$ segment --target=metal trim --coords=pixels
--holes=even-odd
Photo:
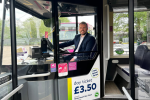
[[[16,51],[16,26],[15,21],[16,23],[15,14],[15,0],[10,0],[10,26],[11,40],[11,54],[12,68],[12,89],[15,90],[13,89],[17,88],[18,84],[17,73],[17,58],[16,54],[17,56]],[[18,100],[18,93],[17,93],[13,95],[13,100]]]
[[[129,18],[129,61],[130,75],[130,82],[131,84],[130,83],[131,91],[131,96],[133,100],[135,100],[135,77],[134,72],[135,74],[134,61],[134,0],[128,0],[129,6],[128,5],[129,12],[128,10]]]

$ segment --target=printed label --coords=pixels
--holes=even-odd
[[[75,62],[69,62],[69,71],[73,70],[77,70],[77,63]]]
[[[52,63],[51,66],[51,72],[56,72],[56,63]]]
[[[58,64],[58,69],[59,67],[58,72],[60,73],[67,72],[67,63],[60,63],[62,64]]]

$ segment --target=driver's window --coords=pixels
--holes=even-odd
[[[60,55],[60,62],[66,62],[71,61],[71,58],[77,59],[73,61],[81,61],[94,59],[95,56],[97,51],[97,44],[95,36],[95,31],[94,29],[95,25],[94,20],[95,22],[95,17],[94,15],[84,16],[80,16],[80,14],[84,12],[81,11],[84,9],[80,8],[81,6],[77,5],[73,5],[64,3],[58,3],[64,6],[61,7],[60,5],[59,9],[60,8],[61,15],[68,16],[70,15],[75,17],[61,17],[60,15],[59,21],[60,19],[61,23],[59,27],[59,48],[63,49],[59,55]],[[71,11],[65,7],[65,6],[70,7]],[[84,10],[88,8],[89,7],[83,6],[81,7],[85,8]],[[76,9],[80,9],[80,11],[76,11]],[[72,14],[79,14],[78,16]],[[73,53],[71,54],[66,54],[68,53]],[[94,9],[93,7],[91,10]],[[87,12],[89,11],[88,9]],[[83,25],[82,27],[80,26]]]
[[[94,20],[94,15],[89,15],[91,16],[78,16],[78,23],[83,22],[83,21],[87,23],[88,27],[88,31],[87,32],[91,34],[91,35],[95,37],[95,33],[94,29],[95,25]],[[80,32],[77,33],[80,34]],[[89,21],[89,19],[90,19],[90,20]]]
[[[72,40],[76,34],[76,22],[75,17],[60,17],[59,19],[61,23],[59,27],[60,31],[59,32],[59,40],[62,41]]]

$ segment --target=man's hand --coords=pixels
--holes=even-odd
[[[75,61],[75,59],[73,58],[69,61]]]

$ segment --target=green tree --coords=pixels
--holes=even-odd
[[[32,38],[36,38],[37,36],[36,25],[34,21],[34,17],[32,17],[27,19],[23,22],[23,26],[24,28],[23,29],[26,34],[30,34],[31,39]]]
[[[59,17],[59,20],[62,22],[60,23],[70,22],[70,19],[66,17]]]
[[[34,17],[32,17],[29,19],[31,30],[31,34],[32,38],[36,38],[37,36],[37,34],[36,25],[34,21]]]
[[[51,31],[51,27],[47,27],[45,26],[43,21],[41,21],[41,24],[39,29],[40,33],[40,37],[41,37],[45,35],[45,31],[47,31],[49,34],[50,36]]]
[[[0,32],[2,29],[2,20],[0,18]]]
[[[9,23],[10,25],[10,20],[6,20],[5,22],[4,31],[4,39],[10,39],[10,28]]]
[[[21,25],[23,26],[18,25],[17,27],[16,25],[16,29],[17,37],[20,38],[37,38],[37,28],[36,24],[39,24],[39,31],[40,37],[45,36],[45,31],[47,31],[51,37],[52,31],[52,27],[46,27],[43,21],[43,20],[35,18],[36,17],[31,17],[27,19],[23,22],[18,22],[23,24]],[[67,17],[63,17],[58,19],[62,20],[60,21],[63,22],[70,22],[70,21]],[[45,20],[48,21],[50,20]],[[39,21],[40,20],[42,21]],[[37,22],[39,23],[36,23]]]
[[[121,32],[128,32],[128,14],[126,13],[114,13],[113,18],[113,27],[114,33]]]
[[[137,31],[138,32],[143,32],[144,36],[143,34],[142,36],[145,41],[146,38],[145,37],[147,33],[147,12],[145,11],[143,12],[134,12],[134,27],[135,33],[134,33],[136,37]],[[114,13],[113,22],[114,31],[115,33],[120,32],[124,32],[128,33],[128,13]],[[138,38],[134,38],[136,39]]]

